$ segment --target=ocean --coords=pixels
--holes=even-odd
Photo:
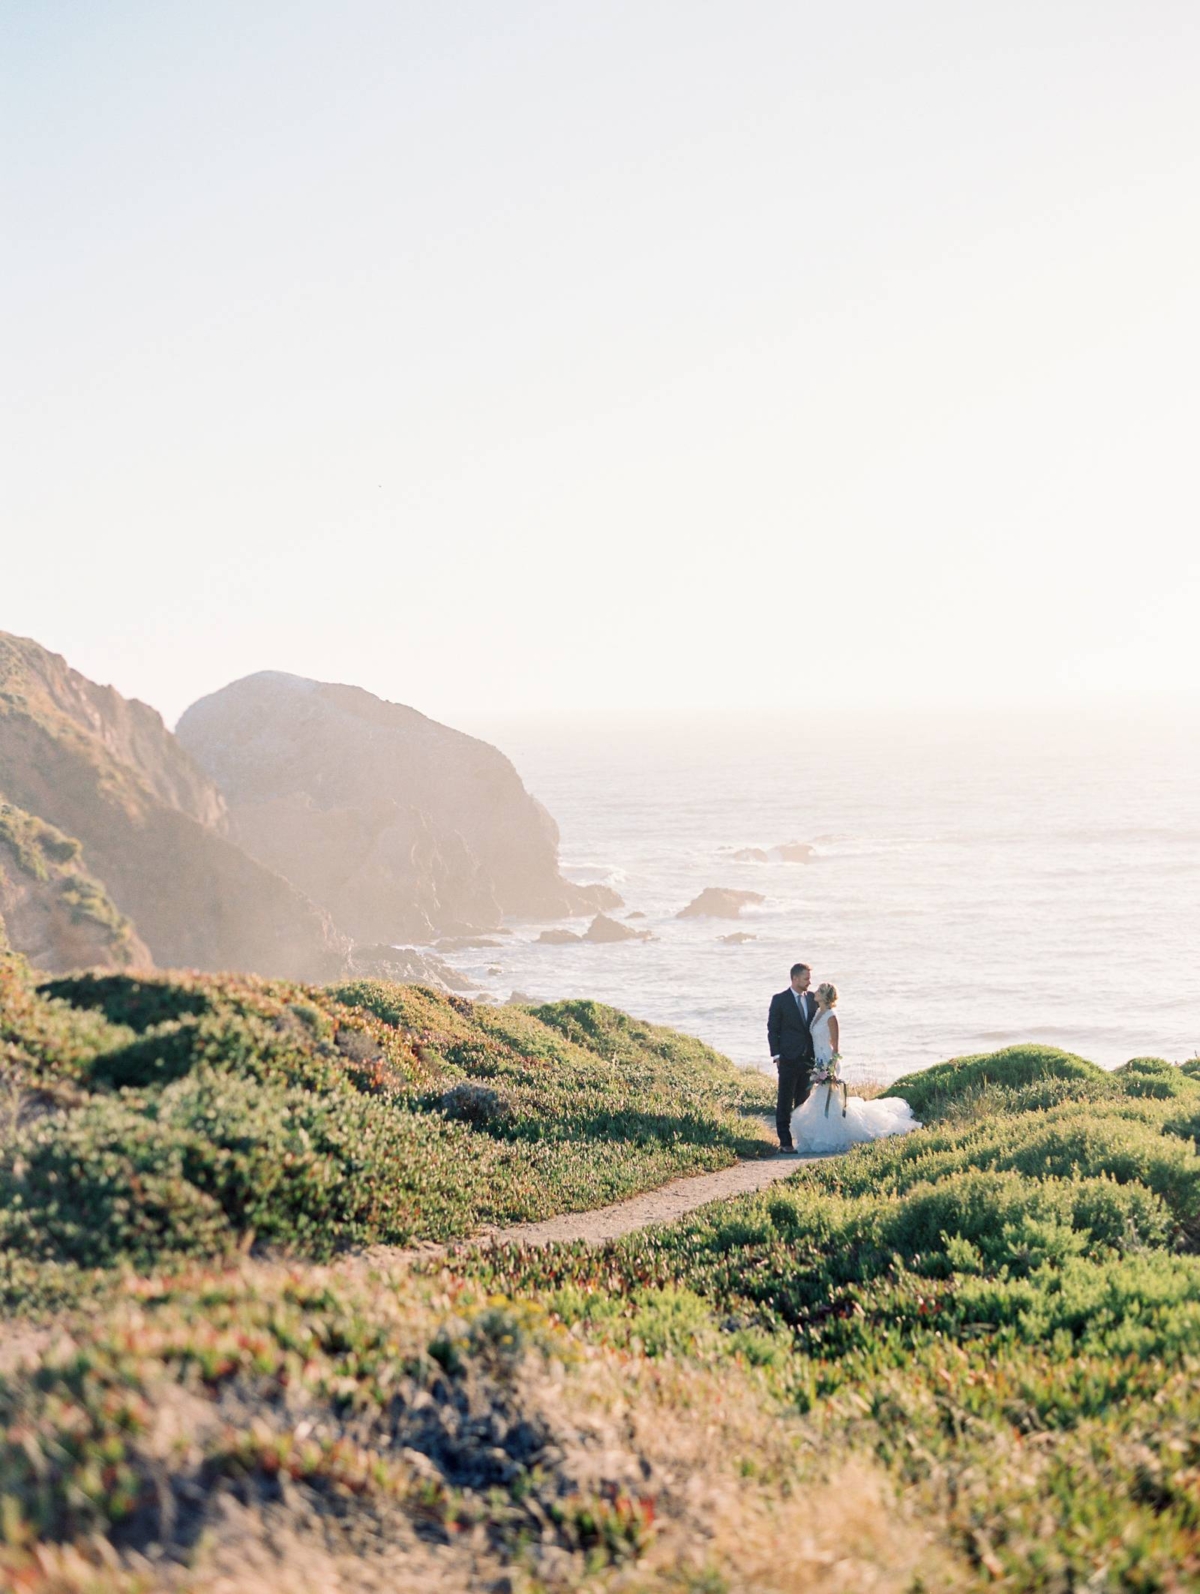
[[[448,959],[496,999],[590,997],[698,1036],[739,1063],[770,1069],[765,1034],[767,1003],[797,960],[836,985],[848,1077],[883,1081],[951,1057],[1030,1040],[1060,1046],[1110,1068],[1140,1054],[1181,1061],[1200,1052],[1200,716],[1192,712],[1116,715],[846,716],[802,722],[787,715],[679,720],[525,720],[466,727],[501,747],[560,825],[562,869],[572,880],[613,885],[654,940],[613,944],[536,945],[542,923],[512,923],[500,946],[451,954]],[[765,898],[733,920],[676,918],[678,911],[710,885],[758,892]],[[773,849],[794,842],[812,846],[807,862],[784,862]],[[735,851],[765,850],[767,861],[738,861]],[[736,946],[719,938],[734,931],[754,937]]]

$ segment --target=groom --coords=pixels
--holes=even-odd
[[[812,973],[806,964],[796,963],[791,967],[789,988],[771,997],[767,1028],[770,1053],[777,1068],[778,1083],[776,1121],[781,1153],[794,1151],[791,1133],[791,1114],[810,1094],[814,1055],[810,1026],[817,1010],[815,998],[808,992]]]

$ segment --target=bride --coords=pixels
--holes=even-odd
[[[791,1131],[796,1151],[801,1155],[816,1155],[846,1150],[853,1145],[908,1132],[921,1126],[906,1101],[896,1098],[881,1098],[869,1101],[849,1095],[838,1071],[839,1022],[833,1011],[839,997],[835,986],[824,982],[815,992],[818,1009],[810,1027],[814,1051],[814,1083],[809,1097],[792,1114]]]

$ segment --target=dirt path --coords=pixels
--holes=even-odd
[[[486,1232],[480,1237],[485,1243],[542,1245],[563,1241],[602,1242],[656,1224],[672,1221],[709,1202],[755,1192],[795,1172],[798,1167],[821,1158],[778,1157],[743,1161],[715,1173],[680,1177],[656,1189],[601,1209],[563,1214],[549,1219]]]
[[[671,1222],[708,1203],[756,1192],[794,1173],[799,1167],[826,1159],[819,1157],[773,1157],[740,1161],[716,1173],[682,1176],[656,1189],[603,1208],[561,1214],[549,1219],[500,1229],[486,1228],[454,1245],[473,1244],[485,1246],[506,1244],[545,1245],[564,1242],[596,1244],[657,1224]],[[423,1241],[407,1247],[376,1245],[349,1254],[340,1265],[353,1267],[407,1265],[444,1256],[450,1247],[437,1241]]]

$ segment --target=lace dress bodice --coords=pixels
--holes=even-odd
[[[812,1022],[810,1028],[813,1045],[815,1064],[820,1065],[828,1063],[832,1058],[834,1050],[830,1034],[829,1022],[831,1017],[831,1010],[826,1009],[819,1012]]]

